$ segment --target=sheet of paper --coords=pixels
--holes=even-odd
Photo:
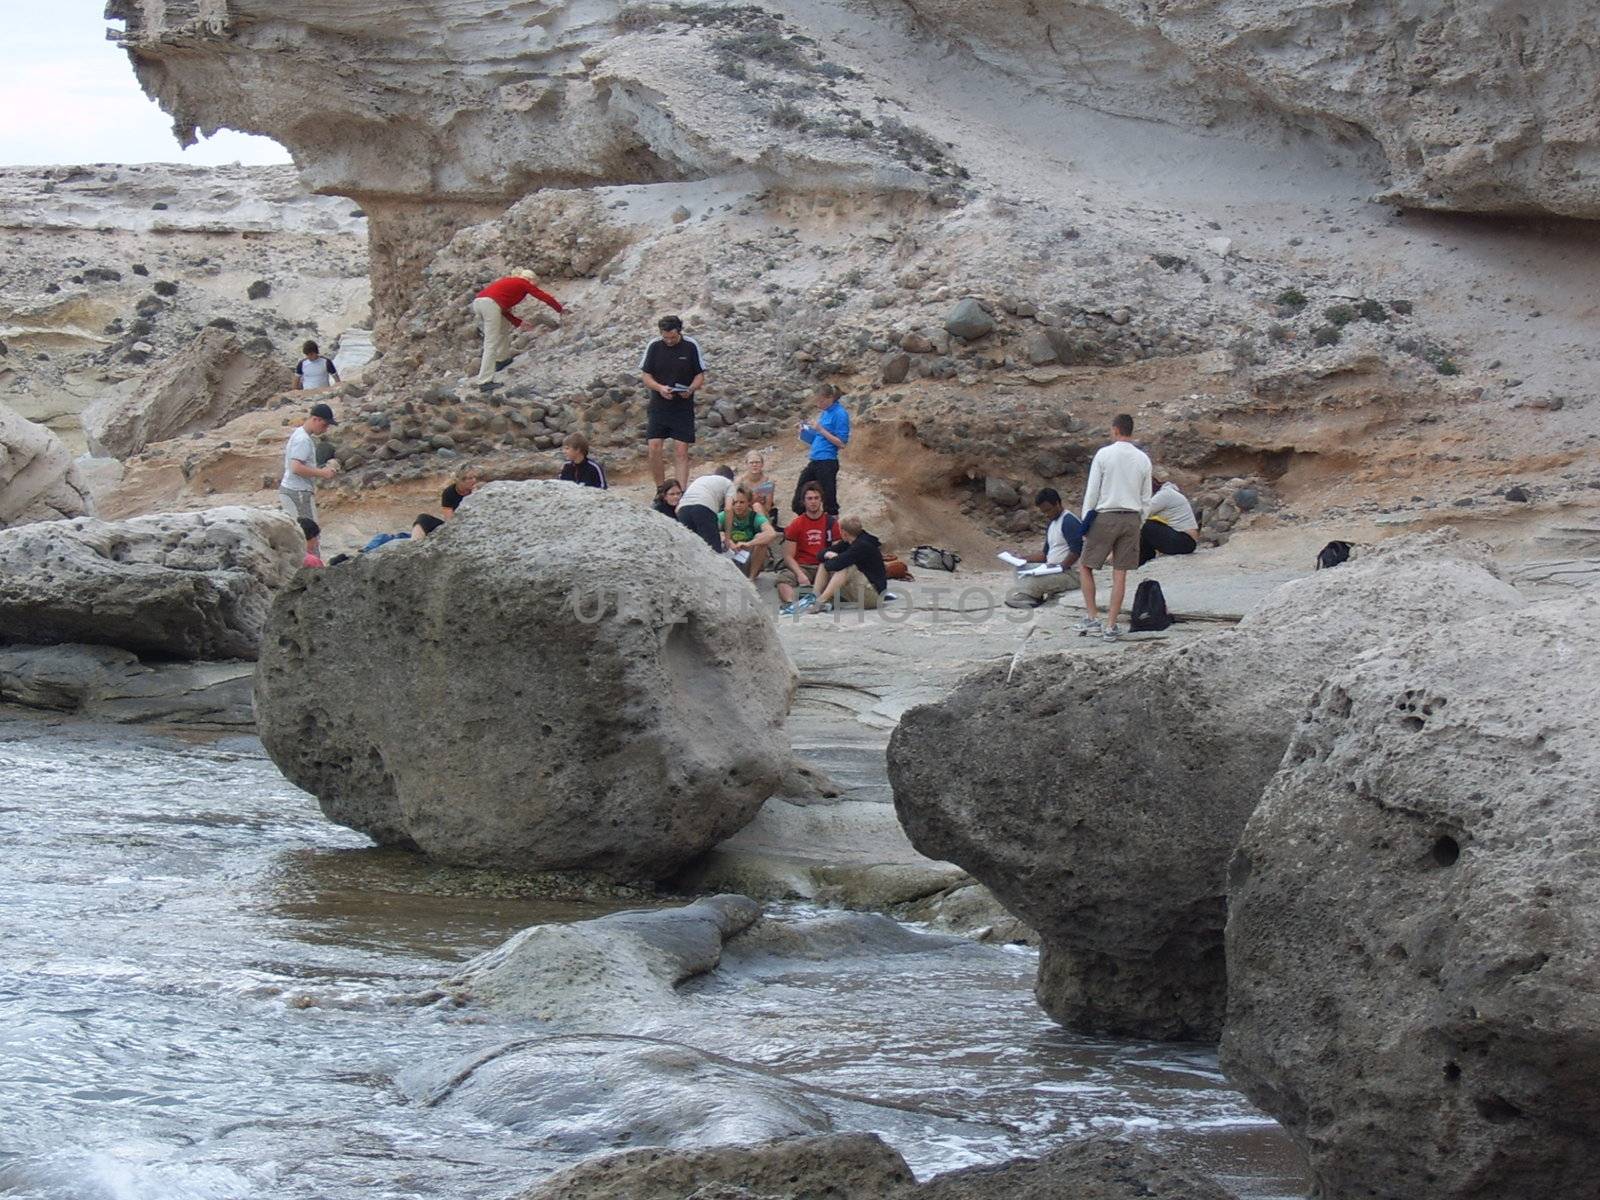
[[[1041,576],[1059,574],[1063,573],[1064,569],[1061,565],[1050,565],[1040,564],[1018,573],[1023,576]]]
[[[1002,551],[996,556],[1002,561],[1014,567],[1020,567],[1026,565],[1026,560],[1007,551]]]

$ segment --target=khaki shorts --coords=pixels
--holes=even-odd
[[[853,566],[846,570],[838,596],[843,602],[858,604],[864,611],[876,610],[879,606],[881,597],[875,587]]]
[[[797,578],[794,570],[789,566],[787,562],[783,562],[778,568],[776,574],[776,583],[780,584],[786,584],[792,587],[811,586],[818,568],[801,566],[802,572],[810,572],[803,578]]]
[[[1138,512],[1114,510],[1099,512],[1085,539],[1081,562],[1091,570],[1100,568],[1109,560],[1115,570],[1133,570],[1139,567],[1141,516]]]

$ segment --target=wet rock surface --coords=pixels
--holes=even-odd
[[[1592,1190],[1600,1135],[1600,968],[1596,947],[1596,751],[1589,718],[1598,709],[1599,607],[1591,600],[1537,605],[1508,620],[1489,617],[1400,638],[1333,673],[1319,689],[1230,866],[1228,937],[1229,1003],[1223,1050],[1228,1076],[1288,1128],[1308,1154],[1318,1194],[1333,1200],[1464,1200],[1468,1197],[1577,1195]]]
[[[460,1002],[485,1003],[507,1016],[557,1020],[603,1016],[614,1019],[635,1011],[671,1003],[680,982],[716,968],[726,942],[759,919],[760,906],[743,896],[724,895],[702,899],[682,908],[619,913],[578,924],[539,925],[526,930],[500,947],[468,963],[441,987]]]
[[[424,542],[386,549],[296,580],[275,608],[256,685],[262,740],[286,775],[317,796],[328,816],[386,843],[409,845],[444,861],[539,870],[583,870],[626,881],[659,878],[743,826],[776,789],[790,761],[782,722],[791,701],[794,674],[768,615],[756,607],[744,577],[684,528],[618,495],[559,483],[493,484],[475,492],[458,517]]]
[[[831,1130],[830,1117],[807,1098],[803,1087],[684,1044],[656,1038],[621,1036],[556,1036],[507,1043],[439,1069],[421,1069],[408,1076],[407,1088],[421,1104],[468,1111],[478,1118],[539,1139],[549,1148],[582,1154],[633,1144],[677,1148],[744,1142]]]
[[[85,517],[0,530],[0,641],[29,644],[87,643],[185,659],[254,659],[272,598],[298,571],[305,549],[299,527],[284,513],[271,510],[228,507],[189,513],[156,515],[112,523]]]
[[[1127,1036],[1210,1039],[1220,1033],[1226,995],[1222,940],[1226,862],[1266,783],[1276,771],[1294,725],[1330,662],[1401,629],[1520,609],[1523,599],[1491,571],[1485,551],[1446,533],[1397,540],[1355,562],[1279,587],[1257,604],[1235,630],[1200,637],[1183,646],[1112,658],[1065,655],[980,671],[941,702],[910,710],[895,731],[887,754],[898,814],[919,851],[961,865],[1043,938],[1038,997],[1048,1012],[1074,1029]]]
[[[157,723],[246,730],[255,727],[252,700],[253,666],[247,662],[203,662],[197,663],[145,662],[132,652],[107,645],[0,646],[0,702],[122,723]]]
[[[851,1200],[1176,1200],[1231,1200],[1228,1191],[1181,1160],[1108,1136],[1070,1141],[1042,1156],[947,1173],[918,1184],[901,1157],[874,1135],[838,1134],[819,1137],[800,1137],[754,1145],[682,1152],[633,1151],[577,1166],[523,1194],[518,1200]]]

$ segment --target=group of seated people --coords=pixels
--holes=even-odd
[[[779,521],[774,482],[766,478],[764,457],[750,454],[743,477],[725,465],[682,486],[672,479],[659,486],[653,508],[693,531],[715,552],[730,556],[753,582],[771,563],[776,565],[776,586],[784,615],[831,611],[836,600],[853,603],[874,610],[882,601],[895,599],[887,585],[887,567],[878,538],[865,531],[858,517],[834,517],[825,511],[823,485],[809,481],[802,486],[803,509],[785,525]],[[813,589],[800,597],[800,588]]]

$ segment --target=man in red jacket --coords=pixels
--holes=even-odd
[[[543,302],[559,313],[565,311],[560,302],[537,286],[537,277],[531,271],[519,270],[498,279],[478,293],[471,306],[483,339],[480,369],[475,381],[480,384],[490,382],[495,372],[510,364],[512,357],[508,349],[511,327],[522,327],[524,322],[511,311],[530,296]]]

